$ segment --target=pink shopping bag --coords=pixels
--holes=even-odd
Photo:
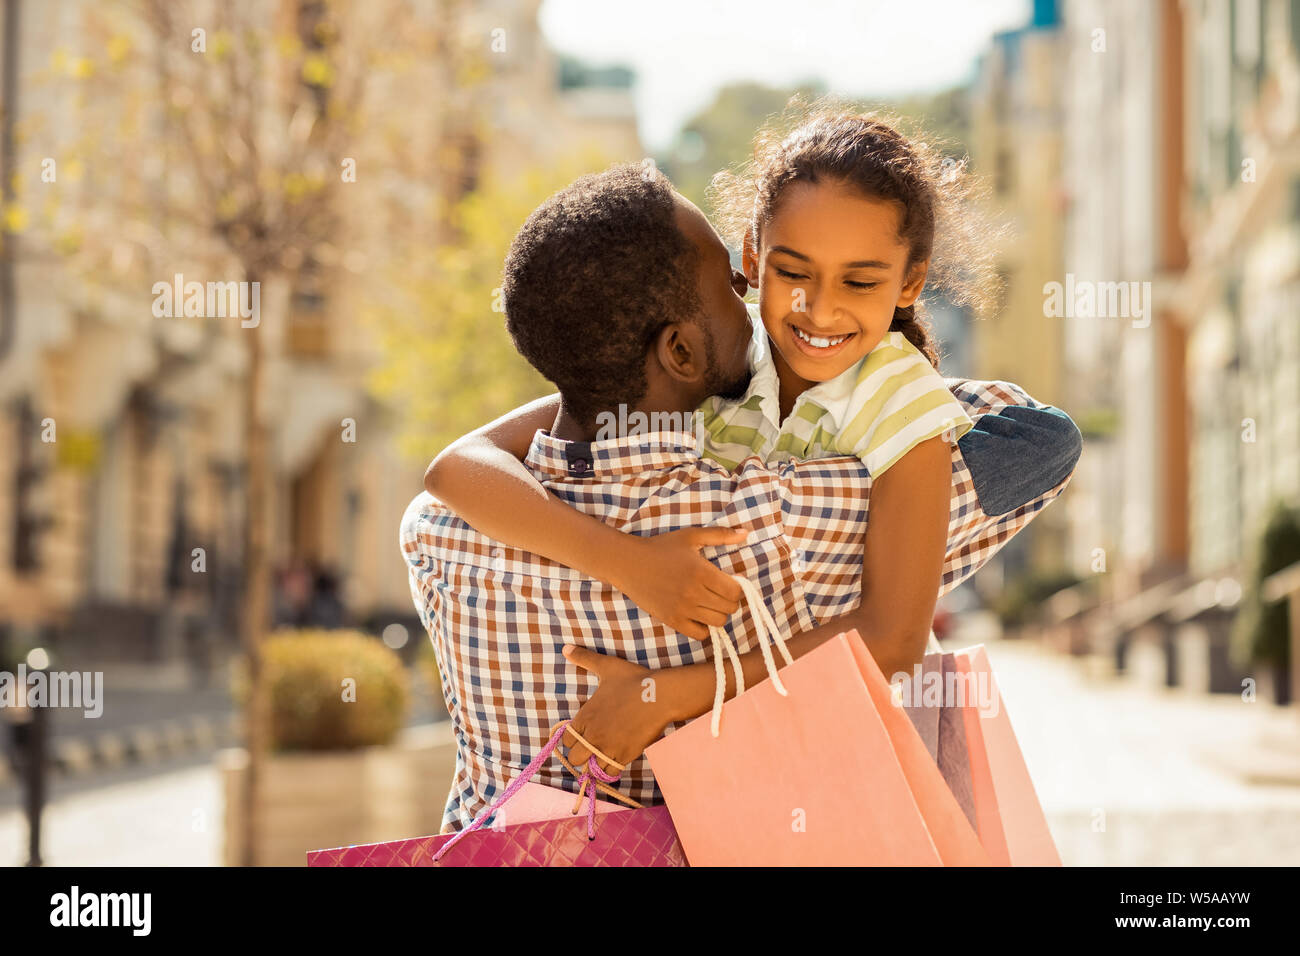
[[[986,865],[989,859],[904,709],[892,703],[890,687],[856,632],[841,634],[794,661],[753,584],[737,576],[755,618],[770,677],[722,703],[722,653],[728,653],[739,676],[738,658],[721,628],[713,628],[715,666],[719,679],[714,714],[700,717],[653,744],[646,752],[692,865]],[[764,636],[783,654],[787,665],[778,671]]]
[[[981,841],[996,865],[1035,866],[1062,866],[1061,860],[998,688],[983,644],[953,652],[958,670],[969,686],[973,686],[988,706],[968,702],[962,708],[977,826]]]
[[[593,787],[586,814],[573,815],[574,793],[531,783],[530,778],[554,751],[568,722],[560,724],[544,748],[495,802],[461,833],[309,851],[308,866],[684,866],[688,865],[667,807],[624,807],[597,800]],[[483,829],[483,822],[496,812],[495,826]],[[598,770],[593,759],[588,767]]]

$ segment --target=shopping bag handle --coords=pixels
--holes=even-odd
[[[756,585],[742,575],[731,575],[740,586],[758,630],[758,642],[766,668],[776,690],[783,696],[789,695],[781,680],[769,642],[777,647],[787,665],[794,662],[780,631]],[[723,658],[724,651],[731,662],[736,678],[736,696],[743,694],[745,690],[743,670],[735,643],[723,627],[712,625],[710,631],[715,667],[715,695],[711,719],[711,735],[716,738],[720,735],[720,723],[726,685]]]
[[[554,725],[547,742],[532,760],[506,788],[501,795],[468,826],[464,828],[434,854],[432,859],[435,863],[454,845],[469,833],[481,828],[487,820],[531,779],[552,754],[558,755],[565,767],[580,778],[579,803],[586,789],[589,778],[596,785],[591,789],[588,811],[588,839],[594,840],[594,820],[597,789],[615,797],[635,808],[642,808],[641,804],[607,785],[619,779],[623,766],[597,751],[574,730],[569,727],[570,721],[566,720]],[[580,774],[557,748],[567,729],[585,746],[621,772],[609,775],[598,765],[596,755],[589,757],[586,771]]]
[[[572,812],[576,814],[589,782],[593,784],[592,802],[588,812],[594,815],[594,801],[596,789],[616,798],[631,807],[639,809],[643,808],[641,804],[608,785],[618,779],[625,766],[602,752],[588,741],[571,726],[571,721],[566,721],[556,727],[567,725],[567,729],[590,753],[587,763],[587,769],[580,773],[569,761],[562,751],[555,749],[554,754],[573,775],[579,778],[580,788]],[[598,764],[598,760],[610,764],[617,772],[612,776],[605,774]]]

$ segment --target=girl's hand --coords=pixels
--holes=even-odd
[[[710,625],[723,626],[739,606],[743,594],[734,579],[699,553],[704,546],[742,544],[749,535],[745,530],[720,527],[682,529],[648,537],[626,535],[627,545],[616,559],[617,569],[609,580],[656,620],[695,640],[708,641]]]
[[[571,721],[571,726],[602,753],[626,766],[642,754],[647,747],[661,736],[670,721],[656,698],[654,671],[616,656],[607,655],[572,645],[565,645],[563,652],[570,662],[595,674],[599,680],[598,690],[580,708]],[[570,747],[566,755],[575,768],[583,769],[591,753],[566,731],[562,743]],[[598,757],[601,768],[612,773],[617,771]]]

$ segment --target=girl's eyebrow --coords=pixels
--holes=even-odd
[[[859,260],[843,264],[845,268],[868,268],[889,269],[890,265],[884,261],[876,260]],[[810,258],[788,247],[778,245],[770,248],[769,253],[779,252],[805,262],[811,262]]]

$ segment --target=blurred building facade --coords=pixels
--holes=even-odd
[[[975,321],[972,332],[973,373],[979,377],[1014,382],[1039,401],[1068,408],[1065,399],[1063,331],[1060,324],[1042,319],[1042,286],[1062,274],[1064,194],[1062,180],[1064,68],[1060,13],[1056,0],[1035,0],[1027,26],[996,35],[991,49],[982,57],[971,95],[971,157],[977,171],[990,183],[994,212],[1008,228],[1007,238],[997,249],[997,265],[1003,285],[1001,299]],[[1011,577],[1037,570],[1052,573],[1064,565],[1064,509],[1071,493],[1069,489],[1056,509],[1049,509],[1004,550],[995,564]]]
[[[1090,598],[1058,601],[1057,617],[1074,616],[1084,639],[1113,651],[1118,662],[1158,685],[1240,692],[1243,672],[1229,653],[1229,632],[1269,504],[1300,501],[1300,307],[1300,177],[1299,96],[1300,4],[1286,0],[1169,0],[1148,4],[1071,0],[1065,4],[1065,181],[1069,196],[1062,274],[1055,278],[1150,289],[1142,314],[1065,316],[1061,321],[1066,339],[1067,407],[1085,429],[1085,453],[1069,499],[1070,559],[1075,569],[1098,584]]]
[[[492,56],[492,75],[481,97],[485,117],[484,128],[491,132],[491,148],[483,159],[485,166],[505,176],[516,174],[525,166],[585,151],[624,162],[637,161],[646,156],[638,135],[633,90],[634,75],[627,68],[615,66],[592,67],[552,51],[537,24],[542,0],[482,0],[472,6],[471,29],[489,37],[497,30],[503,48]]]
[[[237,324],[206,328],[150,314],[152,296],[88,295],[53,260],[25,254],[21,235],[9,232],[0,266],[0,446],[15,452],[0,456],[0,627],[56,627],[67,647],[93,659],[170,659],[195,641],[234,647],[237,633],[244,506],[244,363]],[[271,556],[276,568],[318,571],[317,585],[336,591],[348,620],[375,626],[412,615],[405,569],[396,545],[399,516],[420,485],[423,463],[401,459],[393,436],[399,411],[372,400],[365,384],[379,353],[357,318],[371,293],[357,276],[378,273],[378,262],[310,262],[294,288],[264,290],[263,297],[283,296],[288,323],[267,340],[268,404],[274,406]],[[341,203],[342,229],[382,234],[385,222],[433,188],[449,203],[473,189],[483,168],[503,170],[588,140],[624,159],[640,156],[628,76],[561,68],[536,26],[537,3],[461,5],[464,29],[488,46],[504,28],[504,51],[478,83],[478,100],[509,112],[483,122],[452,122],[473,113],[438,108],[461,97],[460,78],[432,63],[425,71],[429,92],[426,103],[399,103],[404,131],[427,159],[420,181],[391,183],[392,210]],[[83,19],[92,3],[5,4],[3,177],[7,184],[21,159],[12,132],[39,116],[59,122],[63,105],[29,75],[90,40]],[[308,30],[317,4],[286,0],[258,8],[276,30]]]
[[[1186,140],[1191,148],[1185,166],[1185,214],[1191,252],[1186,272],[1174,292],[1178,313],[1189,331],[1189,373],[1193,381],[1191,565],[1198,574],[1234,567],[1249,558],[1266,510],[1274,500],[1300,503],[1300,3],[1275,0],[1237,0],[1233,4],[1205,0],[1188,6]]]
[[[1171,290],[1186,264],[1180,187],[1183,151],[1182,20],[1178,2],[1128,5],[1083,1],[1067,5],[1066,181],[1070,193],[1061,283],[1068,275],[1097,289],[1124,282],[1130,294],[1127,309],[1095,309],[1096,314],[1067,314],[1057,319],[1065,331],[1069,400],[1088,437],[1088,452],[1072,504],[1072,564],[1085,576],[1104,564],[1122,567],[1133,574],[1116,578],[1135,589],[1186,569],[1188,505],[1185,332],[1169,304]]]

